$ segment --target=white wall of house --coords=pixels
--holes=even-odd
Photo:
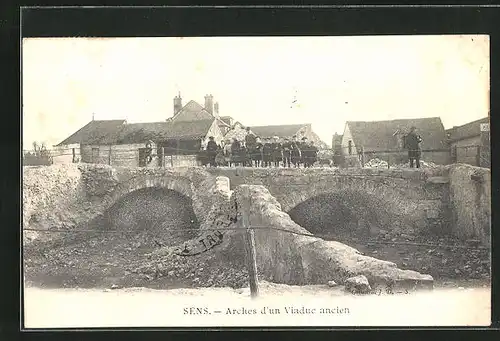
[[[356,155],[357,153],[355,144],[351,133],[348,124],[346,124],[345,127],[341,143],[342,155],[347,156],[349,156],[349,141],[351,141],[351,147],[352,155]]]
[[[223,139],[224,135],[220,128],[219,127],[218,123],[214,119],[214,121],[209,129],[207,134],[202,142],[202,146],[204,146],[205,147],[209,140],[209,136],[214,136],[214,139],[216,143],[220,145],[220,144]]]

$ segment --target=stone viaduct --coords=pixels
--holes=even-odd
[[[402,233],[417,233],[429,228],[442,229],[459,237],[479,239],[488,244],[490,235],[491,197],[490,171],[486,169],[462,165],[456,165],[427,170],[331,169],[277,169],[221,168],[213,169],[191,168],[150,169],[138,168],[129,169],[95,165],[54,166],[35,169],[23,168],[23,224],[25,228],[38,226],[76,228],[94,219],[106,216],[106,212],[125,195],[141,189],[159,187],[175,191],[191,199],[193,210],[200,224],[200,236],[185,242],[195,246],[212,232],[203,230],[208,227],[218,229],[222,245],[218,250],[230,250],[236,246],[237,252],[230,253],[231,258],[241,253],[242,247],[238,232],[223,229],[232,225],[242,226],[240,217],[248,206],[248,218],[255,224],[266,226],[280,226],[281,230],[255,230],[258,265],[268,279],[281,283],[296,284],[317,284],[332,279],[341,283],[351,275],[365,274],[371,283],[397,281],[411,285],[432,284],[432,277],[409,270],[397,269],[396,264],[361,255],[358,251],[343,244],[305,235],[307,231],[291,219],[287,213],[308,200],[323,195],[336,194],[335,200],[344,202],[371,226],[374,214],[378,224],[382,223],[386,229],[400,229]],[[335,202],[326,202],[321,209],[328,210]],[[45,216],[39,216],[40,211],[46,212]]]
[[[265,186],[281,205],[281,210],[287,212],[309,199],[326,194],[338,193],[343,201],[349,201],[350,207],[357,212],[356,215],[363,216],[368,208],[363,206],[371,203],[376,206],[376,217],[365,216],[364,221],[374,218],[386,225],[397,226],[405,225],[407,229],[423,229],[437,223],[442,229],[450,217],[448,213],[449,199],[449,179],[443,169],[430,171],[359,169],[347,169],[343,170],[326,168],[312,169],[275,169],[223,168],[207,169],[213,179],[201,169],[191,168],[146,169],[110,168],[98,168],[86,167],[83,176],[85,191],[98,212],[104,212],[126,194],[145,188],[160,187],[176,191],[193,200],[193,209],[202,225],[212,204],[209,191],[210,185],[218,177],[228,177],[231,190],[242,184]]]
[[[342,169],[322,168],[298,169],[206,168],[114,168],[100,165],[83,164],[78,166],[80,175],[77,186],[73,191],[60,181],[53,182],[54,190],[44,199],[32,195],[33,199],[51,203],[64,215],[64,211],[73,209],[81,212],[82,219],[99,216],[125,195],[142,188],[159,187],[176,191],[192,200],[194,211],[202,227],[209,213],[217,203],[213,196],[225,196],[217,189],[214,193],[215,184],[223,179],[222,186],[230,186],[231,190],[242,184],[264,185],[278,201],[283,212],[288,213],[296,206],[312,198],[327,194],[337,194],[337,198],[347,203],[360,217],[368,212],[364,205],[371,205],[371,215],[375,210],[376,220],[387,229],[401,229],[404,233],[435,229],[467,238],[475,238],[489,241],[491,205],[491,194],[490,173],[488,169],[459,165],[420,170],[398,169]],[[373,217],[368,215],[362,218],[368,225]],[[29,212],[23,211],[24,220],[29,219]],[[52,194],[60,193],[60,200]],[[332,203],[325,203],[325,210]],[[71,192],[71,198],[64,197]]]

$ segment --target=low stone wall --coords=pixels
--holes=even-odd
[[[240,185],[233,192],[232,200],[238,212],[238,221],[241,222],[242,211],[245,206],[249,207],[249,221],[252,226],[273,227],[281,229],[259,229],[255,230],[255,234],[258,268],[266,279],[277,283],[298,284],[324,284],[331,280],[342,283],[349,277],[357,275],[365,275],[372,285],[381,284],[386,285],[423,286],[432,287],[433,280],[431,276],[418,273],[414,271],[398,269],[394,263],[389,262],[362,255],[355,249],[340,243],[326,241],[320,238],[304,235],[309,233],[291,220],[289,216],[281,210],[281,205],[264,186]]]
[[[460,164],[450,167],[449,173],[450,185],[450,206],[452,218],[452,233],[456,236],[465,239],[477,239],[486,244],[490,244],[491,226],[491,174],[489,169]]]

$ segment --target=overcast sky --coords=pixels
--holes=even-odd
[[[184,104],[192,99],[203,105],[205,94],[211,93],[220,106],[220,114],[232,116],[246,125],[260,125],[309,123],[327,144],[335,132],[342,134],[346,120],[381,120],[440,116],[446,129],[487,116],[489,108],[489,40],[487,36],[378,36],[374,37],[288,37],[168,38],[54,38],[24,39],[23,45],[23,141],[25,150],[35,140],[52,145],[58,143],[90,121],[94,112],[96,119],[125,119],[129,122],[145,122],[162,121],[173,114],[173,98],[180,90]]]

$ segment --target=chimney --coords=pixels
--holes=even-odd
[[[219,105],[217,101],[214,105],[214,115],[215,117],[219,117]]]
[[[182,100],[180,92],[179,92],[178,96],[175,96],[174,99],[174,115],[176,115],[182,108]]]
[[[214,114],[213,98],[212,94],[205,96],[205,107],[204,107],[209,113],[213,115]]]

